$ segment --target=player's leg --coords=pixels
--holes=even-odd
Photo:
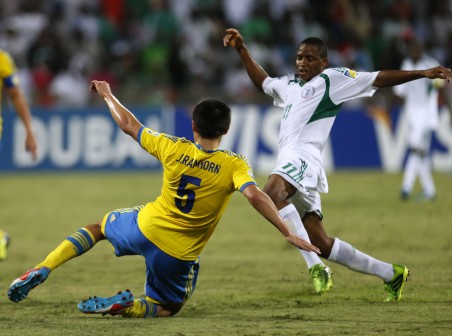
[[[310,211],[306,211],[302,219],[305,227],[308,233],[312,243],[319,248],[321,252],[320,256],[323,258],[328,259],[329,256],[334,243],[334,239],[329,236],[326,231],[323,224],[323,215],[317,210],[312,210]],[[300,208],[299,203],[297,203],[297,208]]]
[[[420,183],[423,191],[422,200],[430,200],[434,199],[436,194],[436,190],[433,179],[432,170],[432,165],[431,161],[430,148],[432,135],[432,131],[430,129],[426,129],[423,136],[421,145],[423,150],[419,169],[419,175]]]
[[[401,296],[403,287],[408,275],[408,270],[405,266],[386,263],[362,252],[351,245],[337,238],[333,239],[328,236],[325,230],[322,219],[315,213],[307,213],[303,219],[307,230],[311,238],[312,243],[320,248],[322,257],[328,258],[328,260],[342,265],[354,271],[376,276],[381,278],[384,282],[387,295],[386,301],[399,300]]]
[[[75,257],[82,255],[89,250],[99,241],[105,238],[101,231],[100,220],[98,223],[85,226],[72,235],[68,237],[61,243],[41,262],[18,278],[13,281],[10,286],[8,292],[9,299],[14,302],[18,302],[26,298],[30,290],[43,283],[47,278],[52,270]]]
[[[108,297],[101,297],[95,296],[82,300],[78,305],[78,309],[85,314],[120,315],[127,318],[145,318],[168,317],[172,316],[181,310],[184,304],[183,303],[167,304],[156,303],[156,301],[147,296],[137,299],[129,289],[117,292],[115,295]]]
[[[10,242],[9,234],[6,232],[0,229],[0,261],[5,260],[7,259],[9,242]]]
[[[121,311],[120,315],[127,318],[146,318],[169,317],[173,316],[181,310],[185,303],[175,303],[165,304],[159,303],[147,296],[139,299],[135,299],[132,305]]]
[[[128,317],[136,317],[140,318],[147,317],[169,317],[178,313],[193,293],[195,289],[199,270],[199,259],[188,261],[178,259],[168,255],[149,241],[149,249],[145,252],[146,264],[146,269],[145,300],[140,302],[135,301],[134,305],[123,312],[121,316]]]
[[[410,125],[410,130],[408,140],[409,148],[407,160],[404,169],[401,190],[401,199],[406,200],[409,198],[412,191],[415,183],[420,173],[422,162],[422,157],[425,153],[423,149],[422,149],[425,142],[424,131],[423,132],[424,127],[421,123],[415,123]]]
[[[135,232],[136,237],[135,244],[139,246],[140,252],[146,259],[146,272],[145,297],[138,299],[134,298],[133,294],[128,290],[119,292],[115,295],[105,298],[94,296],[80,302],[78,306],[79,310],[88,314],[102,314],[121,315],[128,318],[142,318],[169,317],[174,315],[180,311],[186,302],[191,296],[195,288],[199,267],[199,260],[187,261],[182,260],[169,256],[148,240],[139,232]],[[116,250],[118,245],[114,244]]]
[[[404,201],[409,198],[414,186],[414,184],[419,173],[420,168],[421,164],[421,158],[418,152],[410,149],[408,156],[405,166],[403,175],[401,191],[401,197]]]
[[[101,225],[101,232],[112,245],[117,256],[128,255],[142,255],[141,246],[146,245],[148,241],[139,230],[137,220],[138,213],[141,207],[125,208],[110,212],[104,219]],[[127,290],[118,292],[112,296],[108,297],[92,296],[81,301],[78,305],[78,309],[82,312],[88,314],[103,314],[120,315],[127,309],[143,307],[143,311],[154,315],[157,309],[149,309],[154,306],[150,306],[145,299],[136,299],[131,291]]]
[[[402,290],[409,274],[408,268],[405,265],[391,264],[381,261],[366,254],[356,249],[349,244],[336,238],[334,242],[332,250],[328,260],[341,264],[355,271],[377,276],[384,281],[384,288],[386,292],[386,296],[385,301],[396,301],[400,299],[402,295]]]
[[[35,268],[46,267],[53,270],[66,262],[87,252],[99,241],[105,239],[105,238],[101,231],[101,220],[95,224],[91,224],[84,227],[65,239],[60,245],[47,256],[45,260],[38,264]]]
[[[300,215],[294,205],[287,200],[294,195],[298,190],[285,180],[280,175],[272,174],[264,187],[263,191],[268,194],[278,209],[281,216],[284,220],[286,224],[290,226],[293,231],[298,235],[309,242],[310,239],[303,225]],[[322,262],[316,253],[305,251],[301,249],[298,249],[300,253],[306,261],[308,268],[309,268],[317,264],[323,264]]]
[[[420,178],[420,183],[423,190],[423,196],[426,200],[430,200],[434,199],[436,194],[436,190],[433,179],[432,170],[431,157],[428,155],[426,155],[422,158],[421,162],[419,178]]]
[[[136,299],[129,290],[119,292],[111,297],[91,297],[79,303],[78,307],[83,313],[94,314],[104,314],[121,315],[125,317],[164,317],[171,316],[180,311],[184,304],[191,296],[195,288],[199,266],[199,260],[187,261],[172,257],[162,251],[144,236],[138,226],[137,218],[140,207],[130,209],[122,209],[116,212],[112,212],[104,222],[102,232],[112,245],[117,256],[128,255],[142,255],[146,261],[146,271],[145,298]]]
[[[298,190],[279,175],[273,174],[270,177],[264,188],[264,192],[268,194],[275,204],[278,209],[281,216],[287,225],[299,236],[309,242],[310,239],[301,219],[299,212],[295,206],[295,205],[288,201],[289,198],[294,196]],[[314,291],[319,294],[321,294],[329,290],[332,286],[331,270],[325,265],[316,253],[305,251],[301,249],[297,249],[305,261],[312,277],[314,286]]]

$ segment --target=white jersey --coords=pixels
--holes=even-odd
[[[403,109],[406,114],[409,124],[413,128],[428,129],[433,130],[438,127],[438,90],[434,88],[432,79],[423,78],[396,86],[393,89],[394,93],[404,98],[405,99]],[[411,59],[405,59],[402,63],[401,70],[422,70],[438,66],[439,64],[436,60],[424,54],[415,64]]]
[[[377,88],[373,84],[379,72],[356,72],[347,68],[332,68],[325,70],[320,74],[307,82],[299,78],[298,74],[291,74],[278,78],[267,77],[263,83],[263,89],[266,94],[274,98],[274,104],[284,109],[283,115],[280,127],[277,172],[301,191],[314,190],[327,193],[328,189],[323,164],[323,151],[341,104],[346,101],[357,98],[373,96]],[[292,166],[298,164],[297,169]],[[301,165],[295,162],[302,161]],[[310,171],[309,176],[304,176]],[[289,171],[285,167],[290,167]]]

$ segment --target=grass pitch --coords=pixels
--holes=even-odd
[[[285,242],[276,230],[256,213],[238,192],[234,196],[216,231],[201,257],[201,267],[196,291],[181,312],[173,318],[148,320],[80,314],[76,306],[81,299],[90,295],[106,296],[129,287],[137,297],[143,293],[144,266],[140,257],[115,257],[108,242],[101,242],[84,256],[74,259],[53,272],[46,282],[32,291],[27,299],[17,304],[8,301],[6,291],[11,281],[39,262],[64,239],[84,225],[95,222],[112,209],[143,204],[152,199],[160,192],[160,174],[131,173],[127,174],[60,174],[0,175],[0,227],[10,233],[12,239],[8,259],[0,264],[0,335],[284,335],[451,335],[452,326],[452,175],[437,174],[438,198],[433,203],[401,202],[398,198],[401,176],[374,172],[341,172],[329,176],[330,192],[322,198],[327,231],[379,259],[406,264],[411,272],[402,300],[395,303],[384,303],[383,283],[380,279],[350,271],[342,266],[327,262],[333,269],[334,288],[323,297],[312,294],[311,282],[304,263],[296,250]]]

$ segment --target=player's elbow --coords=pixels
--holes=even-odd
[[[141,124],[135,119],[131,118],[132,119],[121,120],[117,123],[120,129],[125,133],[133,137],[137,134],[138,130],[141,128]]]

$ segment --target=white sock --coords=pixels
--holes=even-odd
[[[433,179],[431,168],[431,160],[429,156],[425,156],[425,157],[421,159],[420,167],[419,172],[420,182],[423,189],[425,195],[428,196],[434,196],[436,192],[434,184]]]
[[[377,276],[384,280],[385,282],[390,280],[394,275],[392,264],[380,261],[354,248],[349,244],[340,240],[336,237],[328,260],[345,266],[352,270],[363,273]]]
[[[289,204],[278,212],[292,231],[305,240],[310,242],[309,237],[300,217],[299,213],[293,204]],[[302,250],[298,249],[300,253],[304,259],[307,265],[308,269],[317,264],[323,264],[319,256],[315,253]]]
[[[413,152],[409,154],[404,171],[403,179],[402,184],[402,191],[409,193],[411,193],[419,171],[421,163],[421,159],[418,154],[414,154]]]

